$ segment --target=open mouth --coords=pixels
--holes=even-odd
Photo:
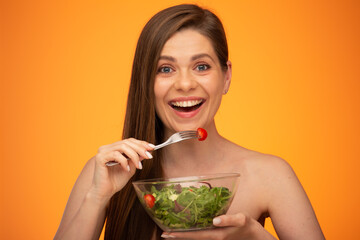
[[[195,110],[199,108],[205,101],[204,99],[201,99],[197,100],[179,101],[172,101],[169,103],[171,107],[177,111],[182,112],[190,112]]]

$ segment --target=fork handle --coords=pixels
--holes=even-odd
[[[170,144],[172,143],[166,142],[163,143],[155,146],[153,150],[157,150]]]
[[[118,162],[114,161],[110,161],[105,163],[107,167],[108,166],[109,167],[114,166],[120,164]]]
[[[165,142],[164,143],[157,145],[154,147],[153,151],[157,150],[170,144],[171,143]],[[119,163],[115,161],[108,161],[110,162],[106,162],[105,165],[109,167],[112,166],[118,165]],[[129,160],[129,159],[127,156],[126,158]]]

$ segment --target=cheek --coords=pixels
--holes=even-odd
[[[163,83],[165,82],[155,80],[154,87],[155,102],[156,110],[158,113],[160,109],[161,111],[161,107],[164,103],[164,99],[167,92],[167,89],[165,84]]]
[[[202,84],[204,88],[205,88],[209,95],[215,97],[216,99],[219,95],[222,96],[224,86],[224,82],[222,76],[220,76],[216,75],[218,76],[214,76],[210,79],[206,79],[208,80]]]
[[[215,115],[218,110],[219,106],[220,106],[223,94],[224,82],[224,81],[222,77],[223,76],[217,75],[207,82],[207,84],[203,85],[207,92],[210,98],[209,99],[210,109],[211,115]]]

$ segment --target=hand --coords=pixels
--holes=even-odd
[[[225,239],[228,240],[239,240],[256,239],[254,229],[259,226],[262,227],[258,222],[245,215],[240,213],[233,215],[224,215],[217,217],[213,219],[213,224],[218,228],[207,230],[201,231],[179,232],[171,232],[173,233],[164,232],[162,236],[163,238],[180,239],[196,239],[219,240]],[[263,237],[258,239],[264,239]]]
[[[95,167],[92,185],[88,193],[100,199],[109,199],[114,194],[123,188],[129,180],[134,174],[137,168],[142,169],[141,161],[144,159],[149,159],[153,156],[148,152],[154,148],[152,144],[132,138],[130,138],[100,147],[96,156],[95,157]],[[110,161],[115,161],[121,164],[109,167],[105,164]]]

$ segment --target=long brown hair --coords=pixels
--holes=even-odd
[[[223,69],[227,70],[228,50],[225,33],[222,25],[218,17],[211,12],[194,5],[184,4],[165,9],[153,16],[145,26],[140,36],[138,41],[134,58],[123,133],[123,139],[132,137],[138,139],[157,144],[163,140],[164,129],[161,121],[156,114],[155,109],[154,83],[157,70],[157,65],[160,55],[162,49],[167,40],[175,33],[185,28],[191,28],[196,30],[210,39]],[[157,227],[136,199],[136,195],[132,185],[132,181],[142,179],[160,177],[163,175],[161,161],[161,150],[153,151],[153,159],[143,161],[143,169],[137,171],[124,188],[113,196],[107,209],[106,215],[105,240],[120,239],[142,240],[151,239],[154,231]],[[161,230],[157,229],[157,239],[160,239]]]

